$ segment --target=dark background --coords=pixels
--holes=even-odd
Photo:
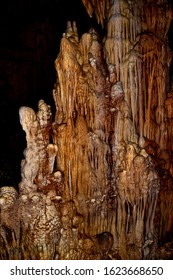
[[[55,109],[52,96],[52,91],[56,78],[54,63],[59,51],[62,34],[66,29],[66,25],[67,21],[76,21],[78,29],[80,35],[88,31],[90,27],[95,27],[102,37],[104,32],[97,24],[95,18],[89,17],[81,0],[1,0],[0,3],[0,187],[4,185],[10,185],[17,186],[20,180],[20,162],[23,157],[23,151],[26,145],[25,140],[25,134],[20,126],[18,112],[21,105],[30,106],[36,110],[39,99],[44,99],[47,103],[51,105],[53,113]],[[173,51],[173,21],[169,33],[169,41],[170,47]],[[172,76],[172,69],[170,72],[170,80]]]

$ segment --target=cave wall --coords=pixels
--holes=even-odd
[[[12,188],[1,188],[1,258],[46,259],[150,259],[161,258],[159,248],[162,243],[171,240],[173,229],[172,202],[173,180],[172,143],[173,95],[169,77],[172,54],[169,48],[167,36],[172,17],[172,9],[167,1],[96,1],[83,1],[90,16],[95,12],[97,20],[108,30],[103,40],[93,28],[79,37],[76,23],[68,22],[66,30],[61,41],[60,51],[55,61],[57,78],[53,91],[53,97],[56,109],[55,118],[53,118],[50,107],[41,99],[38,104],[38,113],[28,107],[21,107],[19,112],[21,125],[26,134],[27,145],[21,165],[22,180],[19,185],[19,194]],[[17,223],[10,220],[9,213],[17,213]]]

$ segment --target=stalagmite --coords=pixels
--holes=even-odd
[[[172,14],[168,1],[154,1],[104,0],[98,1],[82,0],[90,16],[94,13],[99,23],[107,28],[107,33],[102,42],[93,27],[79,38],[76,24],[68,22],[66,31],[61,41],[60,51],[55,62],[57,78],[53,91],[53,97],[56,109],[55,118],[52,117],[51,108],[43,100],[39,101],[37,114],[30,107],[21,107],[19,111],[21,125],[26,134],[27,145],[21,165],[21,173],[22,177],[19,188],[11,207],[4,212],[4,197],[0,198],[0,205],[3,218],[1,224],[1,247],[0,258],[49,259],[146,259],[162,258],[160,244],[170,240],[173,230],[172,202],[173,198],[173,165],[172,161],[173,147],[172,141],[173,133],[173,93],[166,84],[169,79],[169,72],[172,55],[167,42],[167,36]],[[10,245],[6,231],[6,214],[16,209],[20,235],[13,224],[9,222],[10,233],[15,233],[17,240],[14,248],[19,252],[9,256]]]

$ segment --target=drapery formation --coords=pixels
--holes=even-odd
[[[50,107],[42,100],[39,101],[37,114],[29,107],[20,107],[20,120],[23,128],[26,133],[27,145],[21,166],[22,179],[19,185],[19,195],[13,188],[7,187],[1,188],[1,258],[57,259],[152,259],[160,257],[158,248],[160,243],[168,240],[173,230],[172,200],[173,182],[172,142],[173,134],[173,95],[169,82],[169,72],[172,55],[168,45],[167,34],[173,13],[167,1],[134,1],[116,0],[88,1],[82,0],[90,16],[95,13],[99,23],[106,26],[107,33],[102,41],[93,27],[79,38],[75,22],[67,24],[67,29],[63,36],[59,53],[55,63],[57,79],[53,92],[56,110],[55,119],[52,119]],[[17,223],[13,223],[13,213],[17,213],[16,217]]]

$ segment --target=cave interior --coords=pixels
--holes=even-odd
[[[68,21],[76,21],[78,28],[79,35],[81,35],[92,27],[96,28],[101,36],[104,36],[104,31],[94,17],[90,18],[84,6],[80,0],[73,1],[67,0],[68,1],[51,0],[35,1],[31,0],[24,2],[19,0],[15,1],[8,0],[6,1],[1,1],[0,16],[1,43],[0,48],[0,106],[1,132],[5,136],[1,137],[0,164],[0,185],[14,185],[17,187],[20,180],[20,164],[26,144],[25,139],[25,134],[21,128],[18,111],[22,105],[32,106],[36,110],[38,101],[42,98],[52,107],[52,112],[55,112],[55,107],[52,96],[52,92],[56,78],[54,62],[59,51],[60,41],[65,30]]]
[[[2,250],[0,258],[29,259],[146,259],[169,259],[173,257],[173,191],[173,147],[172,143],[173,131],[173,61],[172,57],[173,45],[173,30],[172,1],[146,1],[146,26],[139,27],[130,19],[131,12],[138,21],[140,17],[138,1],[124,1],[62,0],[15,0],[7,0],[0,3],[0,27],[1,33],[0,56],[0,118],[1,132],[0,155],[0,187],[13,186],[20,194],[19,201],[9,209],[2,209]],[[46,228],[44,234],[31,222],[31,234],[28,234],[29,214],[24,222],[26,210],[33,217],[38,211],[37,207],[49,209],[53,226],[49,233]],[[38,153],[39,137],[43,137],[43,163],[38,166],[38,173],[33,179],[29,172],[34,169],[33,153]],[[168,11],[168,16],[160,21],[165,28],[169,16],[169,26],[165,36],[158,31],[161,25],[157,24],[155,13],[164,13],[164,6]],[[9,210],[13,215],[16,208],[23,222],[20,234],[11,221],[7,222]],[[141,37],[134,45],[134,53],[129,50],[128,36],[137,37],[138,28],[142,30]],[[116,19],[119,24],[126,27],[126,31],[121,30],[123,46],[118,40],[119,30],[115,28],[112,18]],[[31,247],[32,237],[43,249],[36,253],[35,242]],[[107,3],[107,15],[101,12],[102,3]],[[51,239],[50,248],[44,248],[42,234],[44,241]],[[135,26],[131,31],[126,21],[126,12],[131,25]],[[29,124],[32,132],[38,127],[37,136],[29,133]],[[112,69],[113,61],[118,69],[116,76]],[[112,56],[112,49],[116,41],[117,50]],[[145,85],[139,82],[145,80],[147,89],[141,90]],[[31,118],[36,119],[37,126],[33,126]],[[50,130],[54,133],[49,143]],[[146,66],[149,74],[143,75]],[[15,248],[13,253],[9,253],[11,247]],[[27,241],[21,234],[28,235]],[[103,44],[106,51],[103,57]],[[31,202],[34,206],[28,211]],[[12,235],[13,230],[15,234],[14,242]],[[76,21],[76,25],[67,23]],[[111,111],[107,113],[106,105]],[[125,59],[128,50],[130,55]],[[21,250],[19,243],[24,244]],[[34,147],[30,153],[30,145]],[[73,67],[78,78],[73,73]],[[28,252],[26,246],[31,246]],[[161,50],[162,43],[165,51]],[[104,97],[101,92],[106,92]],[[41,217],[42,224],[46,227]],[[72,94],[70,87],[74,90]],[[134,2],[134,12],[132,6]]]

